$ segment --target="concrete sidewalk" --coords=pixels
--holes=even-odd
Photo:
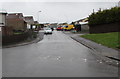
[[[42,40],[44,36],[44,32],[39,32],[39,35],[38,33],[37,38],[33,39],[30,41],[26,41],[20,42],[16,44],[9,45],[5,46],[2,46],[2,48],[8,48],[20,46],[28,45],[34,43],[36,43]]]
[[[93,53],[99,57],[101,58],[101,60],[109,64],[116,66],[118,66],[120,62],[119,53],[119,51],[111,48],[109,48],[100,44],[94,42],[84,38],[83,38],[79,36],[84,34],[74,34],[70,32],[63,32],[68,35],[73,39],[87,47],[94,51]]]

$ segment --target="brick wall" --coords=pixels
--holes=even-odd
[[[7,26],[10,27],[11,27],[15,30],[26,30],[27,26],[27,25],[24,20],[16,19],[7,19],[6,23],[7,21]]]
[[[13,31],[12,27],[9,27],[6,26],[2,27],[2,36],[11,35],[13,35]]]

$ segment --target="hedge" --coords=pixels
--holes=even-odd
[[[112,7],[114,8],[103,10],[104,11],[99,10],[98,12],[94,13],[92,13],[88,18],[88,22],[89,20],[88,24],[93,26],[94,25],[107,24],[109,23],[120,22],[120,7]]]

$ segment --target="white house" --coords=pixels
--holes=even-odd
[[[7,25],[6,24],[6,14],[8,13],[4,12],[0,12],[0,27],[3,26]]]
[[[7,12],[0,11],[0,31],[2,31],[2,27],[6,25],[6,16]]]
[[[24,20],[27,24],[27,28],[30,29],[34,28],[33,27],[32,24],[34,24],[34,21],[33,16],[26,16],[25,15]]]

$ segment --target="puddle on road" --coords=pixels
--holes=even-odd
[[[47,55],[49,56],[42,56],[38,57],[39,60],[43,62],[47,61],[47,62],[51,61],[49,62],[54,61],[59,61],[63,62],[61,61],[66,62],[73,62],[77,63],[80,62],[91,63],[95,63],[102,64],[103,63],[102,60],[97,60],[91,61],[91,59],[84,58],[76,57],[77,58],[73,57],[68,58],[70,57],[65,58],[67,57],[57,56],[53,56]]]
[[[41,56],[38,58],[42,61],[47,61],[45,60],[52,61],[59,61],[63,58],[60,56]]]

